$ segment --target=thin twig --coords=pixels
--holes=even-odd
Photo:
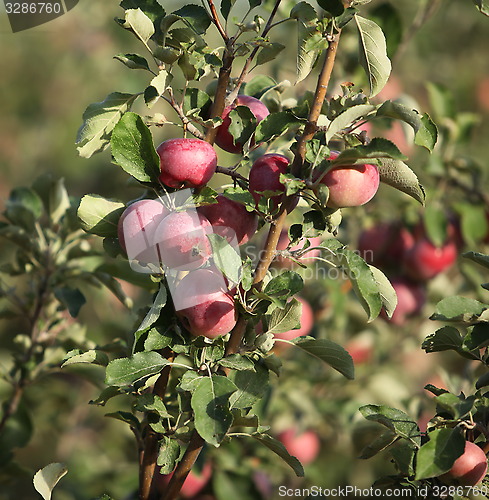
[[[236,171],[232,169],[224,167],[218,166],[216,168],[216,173],[219,173],[224,174],[236,179],[242,180],[248,182],[248,179],[240,174]]]
[[[214,25],[215,25],[224,41],[227,43],[229,39],[229,38],[219,19],[217,11],[213,2],[213,0],[207,0],[207,2],[211,11],[211,18]]]
[[[165,96],[160,97],[172,106],[171,107],[175,110],[179,117],[185,129],[189,132],[195,137],[202,140],[204,139],[204,135],[189,119],[185,114],[182,108],[176,101],[174,98],[173,94],[170,90],[170,96],[169,98]]]

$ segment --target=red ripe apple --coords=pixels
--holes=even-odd
[[[426,281],[434,277],[454,264],[457,258],[458,249],[455,241],[451,239],[441,247],[437,247],[432,243],[426,237],[422,237],[407,251],[404,260],[404,270],[409,277],[417,281]]]
[[[313,261],[315,257],[320,256],[320,249],[312,249],[303,254],[299,261],[305,263],[309,263]],[[288,234],[288,230],[283,230],[280,235],[277,245],[277,250],[285,250],[287,247],[290,241]],[[281,268],[290,268],[295,265],[294,261],[285,257],[277,256],[273,262],[276,265]],[[312,238],[308,238],[311,247],[316,247],[320,245],[321,239],[320,237],[314,237]],[[292,246],[290,250],[293,251],[299,250],[303,248],[306,242],[302,242]]]
[[[156,151],[160,158],[160,168],[161,172],[159,179],[162,183],[169,187],[174,188],[189,187],[190,188],[203,186],[208,182],[216,170],[217,164],[217,156],[212,146],[208,143],[200,139],[182,138],[168,140],[159,145]]]
[[[462,486],[474,486],[482,481],[486,474],[488,466],[486,456],[483,450],[478,445],[466,440],[464,453],[459,457],[457,459],[450,470],[446,475],[449,479],[453,480],[458,484]]]
[[[159,200],[145,199],[136,202],[128,206],[122,214],[118,223],[118,237],[121,247],[128,253],[130,258],[136,258],[141,261],[158,264],[159,261],[156,249],[153,242],[156,229],[160,223],[170,212]]]
[[[302,464],[306,465],[314,461],[318,455],[321,447],[320,441],[316,433],[310,429],[303,432],[298,432],[295,428],[291,428],[284,431],[278,435],[278,439],[282,442],[292,456],[295,456]]]
[[[201,335],[212,339],[230,332],[234,327],[237,321],[235,305],[233,297],[223,284],[222,276],[212,269],[198,269],[190,272],[177,284],[173,293],[174,304],[195,304],[178,310],[177,314],[191,334],[195,336]]]
[[[279,191],[283,193],[285,190],[285,186],[280,181],[280,174],[286,174],[290,162],[288,158],[279,154],[272,153],[261,156],[254,162],[251,168],[249,178],[249,189],[257,204],[262,197],[261,192],[270,191]],[[283,194],[279,194],[272,197],[271,199],[275,208],[280,204],[283,198]]]
[[[358,206],[362,205],[371,200],[378,190],[380,179],[378,169],[375,165],[369,164],[362,164],[360,165],[349,165],[336,167],[326,173],[322,178],[320,182],[329,188],[329,198],[326,206],[332,208],[338,208]],[[332,151],[327,160],[334,160],[340,153]]]
[[[371,337],[363,336],[358,336],[360,337],[355,337],[348,341],[345,348],[348,352],[352,358],[355,365],[365,364],[371,359],[373,352],[373,341]]]
[[[420,284],[412,283],[404,279],[392,280],[391,284],[396,292],[398,302],[395,310],[392,316],[388,321],[396,325],[400,326],[404,324],[409,316],[411,316],[419,312],[425,303],[426,297],[424,289]],[[385,319],[388,319],[383,310],[382,314]]]
[[[358,244],[358,248],[361,257],[369,263],[379,268],[392,267],[398,268],[404,257],[408,249],[414,245],[414,238],[412,234],[398,222],[391,222],[389,223],[382,223],[365,230],[361,233]]]
[[[212,475],[212,468],[210,462],[205,462],[199,474],[193,470],[190,471],[181,488],[180,493],[183,498],[193,498],[204,488],[209,481]],[[173,474],[173,472],[167,475],[163,475],[159,474],[157,477],[157,489],[160,494],[163,494]]]
[[[155,231],[154,238],[154,243],[157,245],[163,264],[169,268],[183,270],[192,270],[200,267],[207,262],[212,253],[212,248],[207,236],[213,232],[212,227],[208,220],[202,215],[194,211],[183,211],[181,212],[173,212],[162,220]]]
[[[274,334],[275,338],[286,340],[291,340],[298,337],[308,335],[314,325],[314,313],[310,305],[306,300],[301,297],[296,297],[298,301],[302,304],[302,308],[300,322],[300,328],[291,330],[286,332]]]
[[[246,243],[256,232],[258,223],[257,214],[247,211],[244,205],[231,200],[220,194],[217,197],[217,203],[200,207],[196,210],[206,217],[211,224],[215,233],[226,238],[230,242],[235,236],[239,245]]]
[[[233,104],[225,108],[222,115],[223,122],[218,128],[215,142],[219,147],[228,152],[238,154],[243,152],[243,144],[235,143],[233,137],[229,131],[229,127],[231,123],[230,112],[237,106],[244,106],[248,107],[256,119],[257,124],[258,123],[269,115],[269,110],[261,101],[253,97],[245,95],[238,95],[238,96]],[[251,144],[255,144],[253,140]]]

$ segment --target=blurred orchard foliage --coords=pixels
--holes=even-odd
[[[377,425],[362,418],[357,409],[363,404],[386,404],[422,419],[433,415],[435,404],[422,388],[429,382],[457,393],[470,387],[470,362],[451,352],[426,354],[420,347],[423,339],[437,328],[428,318],[441,298],[456,294],[481,298],[481,269],[460,258],[456,265],[427,284],[428,299],[417,315],[399,327],[378,319],[369,325],[359,304],[346,298],[347,289],[343,280],[312,281],[303,294],[313,306],[316,321],[312,334],[332,340],[364,354],[357,359],[355,380],[346,384],[339,375],[323,369],[295,351],[282,354],[291,358],[284,366],[284,381],[271,399],[263,399],[279,430],[294,426],[316,430],[322,445],[318,459],[307,466],[307,481],[301,482],[263,453],[259,467],[274,484],[366,487],[393,468],[387,456],[380,455],[369,461],[355,459],[378,432]],[[368,7],[385,31],[394,72],[382,98],[400,99],[430,113],[438,125],[442,138],[431,158],[420,148],[410,150],[410,161],[426,189],[430,207],[427,212],[408,198],[383,186],[372,204],[352,211],[340,235],[353,246],[363,229],[385,221],[400,221],[414,228],[424,216],[431,235],[441,233],[449,220],[461,220],[466,250],[488,251],[481,216],[488,200],[482,188],[488,181],[489,88],[488,25],[469,1],[453,0],[404,2],[373,0]],[[136,43],[110,20],[120,13],[117,1],[82,0],[70,13],[49,24],[12,36],[4,16],[0,16],[2,114],[0,120],[0,208],[4,209],[11,188],[30,185],[39,174],[50,173],[56,178],[63,177],[74,207],[82,193],[93,192],[113,197],[126,182],[120,169],[111,165],[109,152],[86,159],[79,158],[73,144],[86,103],[103,100],[109,89],[131,92],[146,76],[127,71],[112,55],[139,51]],[[58,369],[62,359],[53,361],[53,369],[25,391],[24,413],[15,422],[13,461],[4,453],[0,459],[0,500],[38,498],[31,485],[34,472],[50,462],[67,462],[70,474],[55,489],[57,500],[85,500],[106,492],[118,500],[137,487],[137,458],[130,431],[118,421],[102,417],[111,411],[111,401],[102,409],[87,404],[103,388],[103,372],[94,367]],[[124,326],[135,317],[109,293],[97,288],[89,293],[76,321],[84,339],[102,345],[128,334]],[[256,498],[245,479],[257,467],[257,460],[237,455],[232,445],[215,455],[216,468],[226,472],[242,494],[239,499]],[[356,60],[356,37],[345,34],[334,75],[336,94],[344,81],[365,82]],[[26,327],[20,318],[0,320],[0,361],[3,371],[11,368],[11,352],[22,352],[22,346],[12,341]],[[278,81],[295,79],[295,44],[290,43],[277,61],[262,69]],[[0,264],[11,261],[13,250],[2,238],[0,248]],[[308,79],[290,92],[290,96],[309,90]],[[164,1],[167,11],[181,7],[184,1]],[[11,387],[1,383],[0,398],[8,397]],[[226,167],[233,161],[223,152],[219,162]],[[133,296],[136,310],[148,297]],[[388,134],[386,124],[379,124],[375,130],[380,134]],[[284,25],[276,36],[286,36],[290,27]],[[284,13],[296,2],[283,1]],[[171,135],[166,129],[156,139],[163,140]],[[403,130],[399,128],[397,139],[401,148]]]

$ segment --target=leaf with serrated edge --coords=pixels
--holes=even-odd
[[[371,20],[355,15],[355,19],[359,33],[359,42],[360,62],[366,73],[369,81],[370,93],[370,97],[373,97],[379,93],[386,84],[391,72],[391,63],[387,55],[387,50],[385,37],[381,29],[376,23]]]
[[[117,237],[117,224],[120,216],[125,208],[123,203],[113,200],[106,199],[98,195],[85,195],[81,201],[77,213],[81,223],[82,228],[87,232],[106,237]]]
[[[33,479],[34,489],[42,496],[44,500],[51,500],[52,491],[62,477],[67,474],[68,470],[64,464],[60,463],[51,463],[36,473]]]
[[[269,322],[269,328],[266,333],[278,334],[286,332],[300,327],[300,323],[302,308],[302,304],[295,298],[287,304],[284,309],[276,308],[271,314]]]
[[[76,144],[84,144],[77,148],[79,155],[85,158],[89,158],[94,154],[103,150],[107,147],[110,141],[110,136],[113,129],[123,114],[129,110],[134,100],[137,98],[138,94],[131,94],[115,92],[108,95],[104,101],[91,104],[87,108],[83,114],[83,123],[78,131]]]
[[[153,22],[149,18],[142,10],[138,8],[139,9],[130,9],[126,11],[125,16],[126,24],[125,22],[124,27],[130,28],[141,40],[146,45],[148,41],[155,32]]]
[[[410,196],[424,206],[425,201],[425,192],[416,175],[409,166],[400,160],[398,160],[387,158],[380,158],[378,161],[378,168],[381,182],[390,186]]]

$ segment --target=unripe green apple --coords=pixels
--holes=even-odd
[[[234,139],[229,131],[229,127],[231,123],[230,112],[237,106],[245,106],[249,108],[258,123],[269,115],[269,109],[260,100],[250,96],[244,95],[238,95],[234,103],[224,109],[222,116],[223,122],[218,128],[215,142],[219,147],[228,152],[238,154],[243,152],[243,144],[235,143]],[[253,140],[251,144],[255,144]]]
[[[253,212],[248,212],[244,205],[233,201],[221,194],[217,195],[217,203],[200,207],[196,210],[206,217],[211,224],[215,233],[226,238],[230,243],[235,236],[239,246],[245,243],[256,233],[258,222],[257,215]]]
[[[198,269],[190,272],[176,285],[173,296],[175,304],[195,304],[181,309],[176,312],[185,328],[194,336],[202,335],[212,339],[230,332],[235,326],[237,319],[236,309],[233,297],[223,284],[222,275],[211,269]]]
[[[328,187],[329,191],[329,198],[326,206],[332,208],[338,208],[360,206],[371,200],[378,190],[380,179],[378,168],[374,165],[370,164],[360,164],[358,165],[345,165],[336,167],[328,171],[322,178],[320,182]],[[327,160],[333,160],[340,154],[333,150]]]
[[[159,145],[156,150],[160,158],[160,167],[161,173],[158,179],[165,185],[172,188],[178,188],[187,187],[191,188],[203,186],[208,182],[216,170],[217,164],[217,156],[212,146],[208,143],[200,139],[184,138],[177,138],[168,140]]]
[[[208,235],[213,233],[211,223],[202,215],[194,211],[173,212],[163,219],[155,230],[154,237],[154,243],[157,247],[160,255],[161,261],[164,265],[172,269],[185,270],[192,270],[200,267],[207,262],[212,253],[212,248],[209,240]]]

